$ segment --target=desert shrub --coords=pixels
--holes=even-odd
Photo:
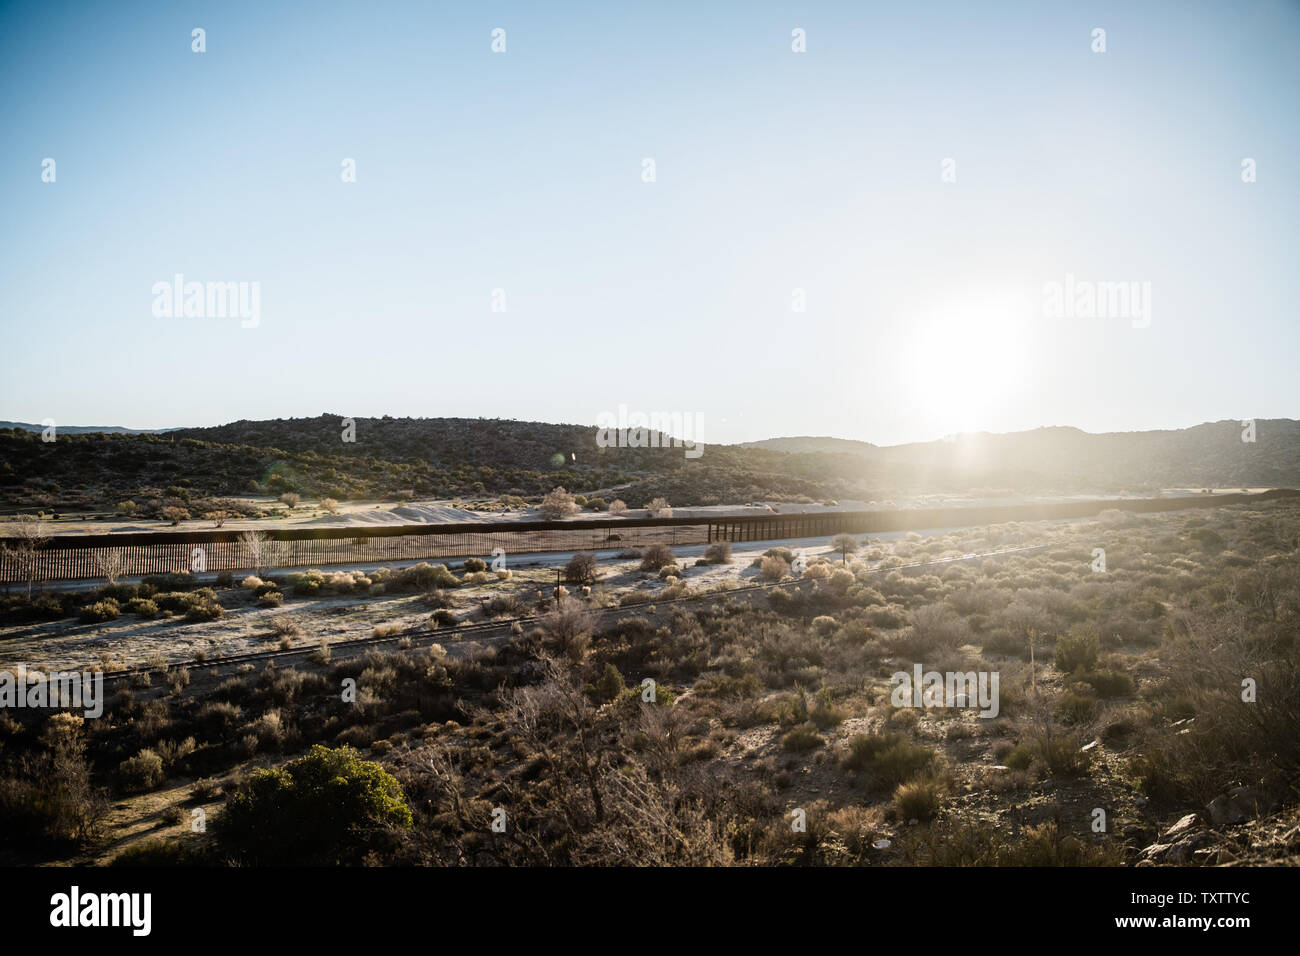
[[[899,785],[894,794],[894,806],[899,819],[904,821],[917,820],[923,822],[933,819],[941,805],[943,790],[941,783],[933,778],[923,777],[918,779]]]
[[[948,866],[1014,866],[1035,867],[1058,866],[1116,866],[1123,863],[1123,849],[1112,844],[1093,844],[1069,833],[1056,821],[1026,828],[1018,839],[988,823],[959,820],[949,825],[912,828],[899,842],[905,858],[911,865]]]
[[[1097,663],[1100,647],[1095,631],[1075,629],[1057,639],[1054,655],[1055,667],[1064,673],[1073,673],[1091,668]]]
[[[867,609],[865,616],[867,623],[873,627],[888,630],[902,628],[906,622],[906,613],[905,609],[897,605],[890,604],[882,607],[872,607]]]
[[[931,766],[936,756],[935,752],[929,748],[913,742],[903,734],[894,731],[882,734],[870,735],[866,734],[856,735],[848,741],[847,751],[840,764],[847,770],[868,773],[873,784],[884,787],[894,787],[906,782]]]
[[[812,620],[810,625],[813,630],[821,636],[825,636],[834,632],[838,626],[838,622],[833,616],[827,615],[819,615]]]
[[[825,742],[815,728],[807,725],[802,725],[792,729],[781,738],[781,745],[783,749],[796,752],[803,752],[822,746]]]
[[[465,572],[469,573],[484,572],[487,568],[487,564],[481,558],[471,557],[464,560],[463,568]]]
[[[1015,771],[1027,771],[1032,764],[1034,755],[1031,749],[1022,745],[1017,745],[1008,750],[1001,758],[1004,765]]]
[[[562,597],[558,600],[555,608],[541,617],[539,624],[544,634],[545,644],[575,661],[584,657],[589,646],[595,623],[594,615],[580,602],[572,598]]]
[[[616,498],[609,504],[608,511],[611,515],[620,515],[626,513],[627,509],[626,503],[621,499]]]
[[[843,722],[848,717],[844,710],[834,705],[828,694],[823,694],[810,711],[808,716],[811,723],[820,730],[824,731]]]
[[[79,614],[79,620],[83,623],[101,623],[118,618],[120,614],[120,607],[117,601],[111,598],[107,598],[84,607]]]
[[[219,619],[224,615],[224,610],[214,597],[206,597],[192,602],[185,615],[187,621],[209,621]]]
[[[666,499],[662,497],[655,497],[645,507],[650,517],[672,517],[672,512],[671,507]]]
[[[606,662],[601,678],[588,687],[588,693],[595,700],[601,702],[608,702],[616,699],[626,691],[626,683],[621,673],[613,663]]]
[[[135,598],[130,601],[127,607],[128,611],[143,619],[151,619],[157,616],[159,612],[158,606],[153,600],[142,598]]]
[[[568,494],[562,486],[558,486],[544,496],[539,507],[542,516],[549,520],[556,520],[573,514],[577,509],[577,505],[572,495]]]
[[[177,573],[145,575],[141,581],[141,590],[142,596],[152,596],[144,593],[145,588],[151,588],[155,591],[183,591],[190,590],[196,587],[198,583],[193,573],[185,571]]]
[[[716,541],[709,545],[703,555],[703,561],[707,564],[729,564],[732,560],[732,549],[729,541]]]
[[[277,608],[282,606],[284,602],[284,594],[277,590],[264,593],[257,601],[257,606],[261,608]]]
[[[664,565],[676,564],[676,557],[671,547],[663,544],[651,544],[641,554],[640,570],[657,573]]]
[[[160,755],[153,750],[148,748],[140,750],[136,755],[121,762],[116,770],[116,776],[119,787],[128,792],[141,792],[153,789],[160,785],[165,780],[164,763]]]
[[[1066,691],[1057,702],[1057,712],[1066,723],[1075,724],[1083,723],[1091,719],[1095,714],[1097,702],[1093,697]]]
[[[574,554],[564,567],[564,578],[567,583],[586,584],[595,580],[597,573],[597,558],[592,552],[581,551]]]
[[[1054,776],[1077,777],[1086,775],[1090,766],[1089,754],[1081,751],[1079,744],[1070,735],[1047,733],[1033,742],[1032,750],[1034,757],[1048,773]]]
[[[1135,689],[1133,680],[1129,675],[1117,669],[1109,668],[1090,671],[1080,676],[1080,680],[1092,687],[1098,697],[1105,698],[1125,697],[1133,695]]]
[[[432,565],[423,562],[414,566],[403,569],[393,578],[393,585],[399,589],[428,591],[439,588],[452,589],[459,587],[461,583],[452,572],[443,564]]]
[[[175,837],[155,838],[143,840],[129,846],[114,856],[109,866],[158,866],[162,867],[193,866],[208,862],[200,846]]]
[[[359,862],[366,852],[379,846],[384,831],[411,828],[413,818],[398,781],[377,763],[363,760],[350,746],[332,750],[318,743],[306,755],[279,768],[254,771],[246,783],[231,794],[213,829],[220,847],[237,862],[247,865],[315,864],[334,865]]]
[[[191,514],[187,509],[176,506],[168,506],[161,509],[161,517],[172,525],[178,525],[181,520],[190,520]]]
[[[120,604],[126,604],[138,596],[138,586],[133,584],[111,584],[100,589],[97,597],[101,599],[111,598]]]
[[[761,577],[765,580],[776,582],[788,575],[790,571],[790,564],[780,556],[774,554],[761,559],[760,570]]]
[[[859,543],[850,534],[837,534],[831,539],[830,546],[831,552],[841,555],[842,561],[847,555],[855,553],[859,550]]]
[[[458,620],[456,613],[449,608],[439,608],[431,615],[430,620],[435,624],[441,626],[452,626],[456,624]]]

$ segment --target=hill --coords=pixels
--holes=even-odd
[[[646,447],[601,447],[595,427],[495,419],[361,417],[350,434],[337,414],[311,418],[241,421],[220,426],[142,433],[60,428],[57,442],[47,443],[27,428],[0,430],[0,496],[9,506],[65,509],[114,507],[120,500],[223,496],[293,492],[348,500],[399,497],[488,499],[499,495],[536,496],[559,484],[576,493],[623,497],[634,508],[659,495],[680,506],[756,500],[875,500],[933,493],[1136,493],[1170,487],[1300,487],[1300,423],[1289,419],[1258,420],[1254,442],[1243,442],[1240,421],[1220,421],[1177,430],[1092,434],[1066,426],[1015,433],[963,435],[953,440],[884,447],[838,439],[799,437],[728,446],[710,445],[695,459],[656,433]]]

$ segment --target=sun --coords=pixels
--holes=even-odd
[[[922,418],[949,434],[989,429],[1001,413],[1023,398],[1029,375],[1029,337],[1031,332],[1026,309],[1013,299],[959,303],[918,319],[910,331],[906,357],[911,395]]]

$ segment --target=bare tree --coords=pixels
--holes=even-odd
[[[656,497],[646,505],[646,510],[651,517],[672,517],[672,512],[671,507],[666,499],[662,497]]]
[[[539,509],[543,516],[551,521],[573,514],[577,507],[573,497],[560,485],[544,496]]]
[[[174,526],[178,525],[181,520],[189,520],[191,516],[187,509],[176,506],[166,506],[161,511],[161,515],[163,519],[168,521]]]
[[[29,515],[23,515],[16,520],[14,533],[10,540],[4,542],[3,547],[7,559],[13,563],[27,583],[27,600],[31,599],[32,587],[39,569],[39,553],[49,542],[52,536],[47,526],[38,519]]]
[[[294,492],[287,492],[280,495],[279,500],[287,506],[291,510],[297,507],[300,501],[300,495]]]
[[[841,553],[842,563],[846,563],[847,554],[859,551],[859,543],[850,534],[836,534],[830,542],[830,546],[832,553]]]
[[[120,548],[111,548],[106,550],[96,551],[94,559],[99,573],[105,577],[110,585],[116,585],[118,578],[125,572],[126,564],[126,555],[124,550]]]
[[[561,596],[557,598],[555,608],[542,617],[539,623],[548,641],[555,649],[575,662],[581,662],[585,656],[595,627],[595,617],[583,603],[573,598]]]
[[[268,533],[250,530],[241,533],[238,540],[247,554],[250,565],[259,576],[265,569],[273,567],[283,560],[284,550],[283,542],[273,539]]]

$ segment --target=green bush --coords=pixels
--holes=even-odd
[[[159,607],[153,600],[142,598],[135,598],[130,601],[127,609],[138,617],[144,619],[151,619],[157,616],[159,612]]]
[[[895,787],[908,781],[930,767],[936,756],[934,750],[913,742],[903,734],[895,732],[873,735],[856,735],[848,741],[848,752],[842,760],[842,766],[849,770],[869,773],[873,784],[884,787]]]
[[[411,828],[413,819],[398,781],[378,763],[363,760],[352,747],[333,749],[317,744],[303,757],[279,768],[258,770],[229,797],[213,828],[220,847],[236,862],[247,865],[336,865],[360,862],[368,850],[377,849],[387,828]]]
[[[111,598],[107,598],[85,607],[79,612],[79,620],[83,623],[101,623],[118,618],[120,614],[120,607],[117,601]]]
[[[614,700],[623,694],[626,689],[626,684],[622,675],[614,664],[607,662],[600,679],[588,687],[588,693],[595,701],[606,702]]]

